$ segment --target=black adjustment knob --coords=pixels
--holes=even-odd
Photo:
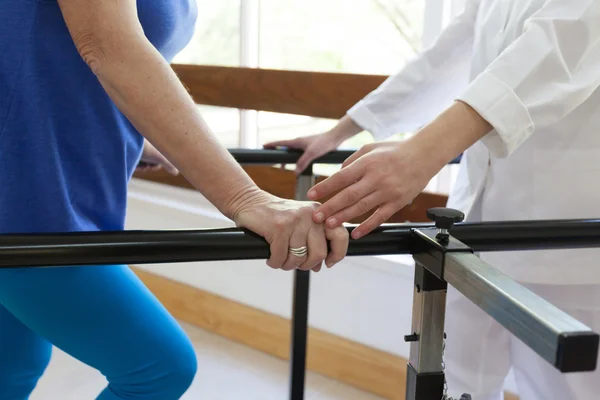
[[[435,222],[435,225],[439,230],[437,237],[439,239],[447,239],[449,235],[448,234],[448,230],[452,228],[455,223],[462,222],[465,217],[464,213],[458,210],[453,209],[449,208],[440,207],[436,208],[432,208],[427,211],[427,217],[431,220]]]
[[[419,339],[419,335],[416,333],[412,333],[414,334],[406,335],[404,337],[405,342],[417,342]]]

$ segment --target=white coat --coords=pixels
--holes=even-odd
[[[600,0],[467,0],[464,12],[447,27],[435,43],[350,110],[348,114],[356,123],[380,139],[402,132],[412,132],[427,123],[457,99],[470,105],[494,126],[494,131],[466,151],[448,206],[464,211],[469,221],[600,218],[600,57]],[[600,283],[600,249],[585,250],[485,253],[481,257],[515,279],[529,283],[552,284]]]
[[[464,12],[449,25],[434,45],[347,112],[352,119],[379,139],[401,132],[415,131],[435,117],[456,99],[466,102],[491,123],[495,130],[465,152],[448,206],[463,210],[471,221],[552,219],[563,218],[600,218],[600,30],[600,0],[467,0]],[[512,368],[521,400],[596,400],[600,391],[600,371],[583,374],[561,374],[520,342],[469,301],[449,287],[445,328],[448,336],[445,358],[450,395],[458,398],[462,392],[471,393],[474,400],[501,400],[504,380]],[[600,250],[588,250],[482,253],[482,258],[597,331],[600,327]]]

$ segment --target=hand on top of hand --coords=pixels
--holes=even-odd
[[[343,259],[347,252],[349,237],[347,230],[344,226],[329,228],[324,224],[314,222],[312,216],[314,211],[320,204],[312,202],[305,202],[281,199],[261,191],[255,195],[247,197],[238,207],[233,219],[237,226],[246,228],[265,238],[270,245],[271,256],[267,263],[271,267],[275,269],[292,270],[294,269],[320,271],[323,261],[330,268]],[[293,254],[292,249],[296,249],[298,254]],[[328,251],[328,239],[330,243],[330,251]]]
[[[411,202],[426,186],[437,170],[430,165],[427,155],[419,145],[409,139],[402,142],[385,142],[366,145],[346,160],[341,170],[313,187],[308,193],[309,199],[316,200],[341,191],[314,211],[314,222],[325,222],[328,228],[339,227],[342,223],[362,215],[372,210],[376,210],[369,218],[353,231],[352,238],[357,239],[366,235],[386,221],[396,212]]]

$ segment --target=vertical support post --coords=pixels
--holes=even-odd
[[[411,343],[408,370],[407,376],[406,400],[439,400],[443,398],[444,392],[445,378],[442,366],[446,298],[447,283],[434,275],[417,262],[415,268],[415,284],[413,302],[412,334],[404,338]]]
[[[407,336],[405,340],[411,342],[405,400],[436,400],[445,399],[445,377],[443,365],[444,330],[447,284],[444,273],[447,254],[461,252],[471,253],[472,249],[450,236],[448,231],[453,227],[454,223],[461,222],[464,218],[464,214],[457,210],[442,208],[432,208],[427,211],[427,217],[435,222],[435,228],[413,230],[411,246],[415,265],[415,271],[413,307],[412,334]]]
[[[290,367],[290,400],[304,400],[304,395],[306,364],[306,356],[308,325],[309,297],[310,281],[310,271],[304,271],[296,270],[294,277],[294,287],[292,317]],[[295,200],[307,200],[307,193],[314,184],[315,180],[311,165],[297,178]]]

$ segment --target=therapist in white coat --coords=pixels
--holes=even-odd
[[[600,217],[600,4],[600,0],[467,0],[464,12],[449,25],[434,44],[352,108],[336,127],[326,133],[265,145],[301,148],[306,151],[297,168],[302,171],[312,160],[333,149],[350,137],[367,129],[378,141],[399,132],[418,131],[408,140],[367,145],[345,162],[343,169],[315,187],[308,194],[315,200],[338,190],[342,191],[315,211],[314,219],[335,226],[373,209],[378,210],[353,233],[354,239],[365,235],[413,199],[445,164],[465,150],[457,180],[447,206],[464,211],[470,221],[526,220]],[[452,288],[448,294],[446,366],[450,395],[473,394],[473,400],[501,400],[505,378],[512,367],[522,400],[596,400],[600,398],[600,372],[562,375]],[[588,250],[482,253],[481,258],[596,330],[600,332],[600,250]]]

